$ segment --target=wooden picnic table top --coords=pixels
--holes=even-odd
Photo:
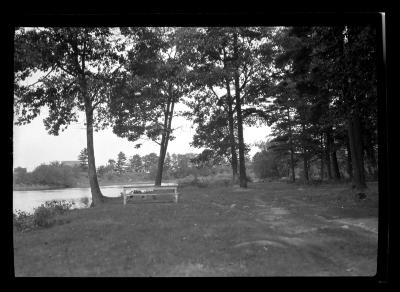
[[[178,201],[178,184],[173,184],[157,186],[147,184],[147,185],[143,184],[141,185],[129,185],[123,186],[123,191],[121,194],[123,198],[123,205],[126,205],[127,201],[128,198],[137,197],[145,197],[150,194],[144,194],[140,192],[139,190],[140,194],[136,194],[135,195],[134,190],[142,189],[140,190],[148,190],[152,191],[157,190],[164,190],[173,189],[174,191],[174,200],[176,204]],[[161,195],[167,195],[165,194],[156,194],[156,196]],[[154,199],[155,194],[151,194]],[[169,196],[172,193],[168,193]],[[129,191],[129,190],[133,190],[133,191]],[[126,193],[129,192],[129,194]]]
[[[126,188],[177,188],[178,186],[178,184],[174,184],[166,185],[156,186],[148,184],[149,185],[142,184],[144,185],[127,185],[123,186],[124,190]]]

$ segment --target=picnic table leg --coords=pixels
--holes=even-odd
[[[175,187],[175,203],[179,202],[178,201],[177,187],[176,189]]]
[[[123,205],[126,205],[126,191],[124,188],[123,193]]]

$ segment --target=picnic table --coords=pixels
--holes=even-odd
[[[179,194],[177,190],[179,184],[172,184],[157,186],[146,184],[140,185],[129,185],[123,186],[123,190],[122,194],[123,198],[123,205],[126,205],[128,199],[142,199],[148,201],[150,197],[153,201],[160,197],[168,197],[172,198],[175,203],[177,203]]]

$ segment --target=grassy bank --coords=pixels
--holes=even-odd
[[[273,182],[267,183],[250,183],[246,190],[231,186],[185,187],[180,189],[181,196],[178,203],[148,203],[123,205],[119,198],[95,208],[72,210],[60,216],[60,224],[27,232],[14,232],[15,276],[282,276],[326,275],[330,276],[373,275],[375,271],[377,239],[372,227],[377,217],[377,192],[376,185],[371,186],[366,200],[359,201],[353,198],[347,185],[330,185],[308,186]]]

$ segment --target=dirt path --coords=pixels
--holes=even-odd
[[[340,211],[318,204],[313,204],[294,197],[298,194],[288,195],[279,190],[270,192],[266,195],[256,195],[253,200],[254,210],[248,213],[250,221],[253,216],[255,221],[261,225],[260,231],[253,234],[249,240],[236,244],[235,248],[254,248],[261,247],[266,250],[273,249],[275,253],[288,254],[296,253],[292,259],[294,265],[298,261],[303,261],[303,265],[313,266],[312,273],[310,270],[298,271],[299,275],[309,275],[314,272],[313,275],[328,276],[332,275],[339,276],[373,276],[376,271],[376,263],[377,231],[378,221],[376,217],[355,218],[347,217],[341,217]],[[334,212],[335,216],[326,216]]]

